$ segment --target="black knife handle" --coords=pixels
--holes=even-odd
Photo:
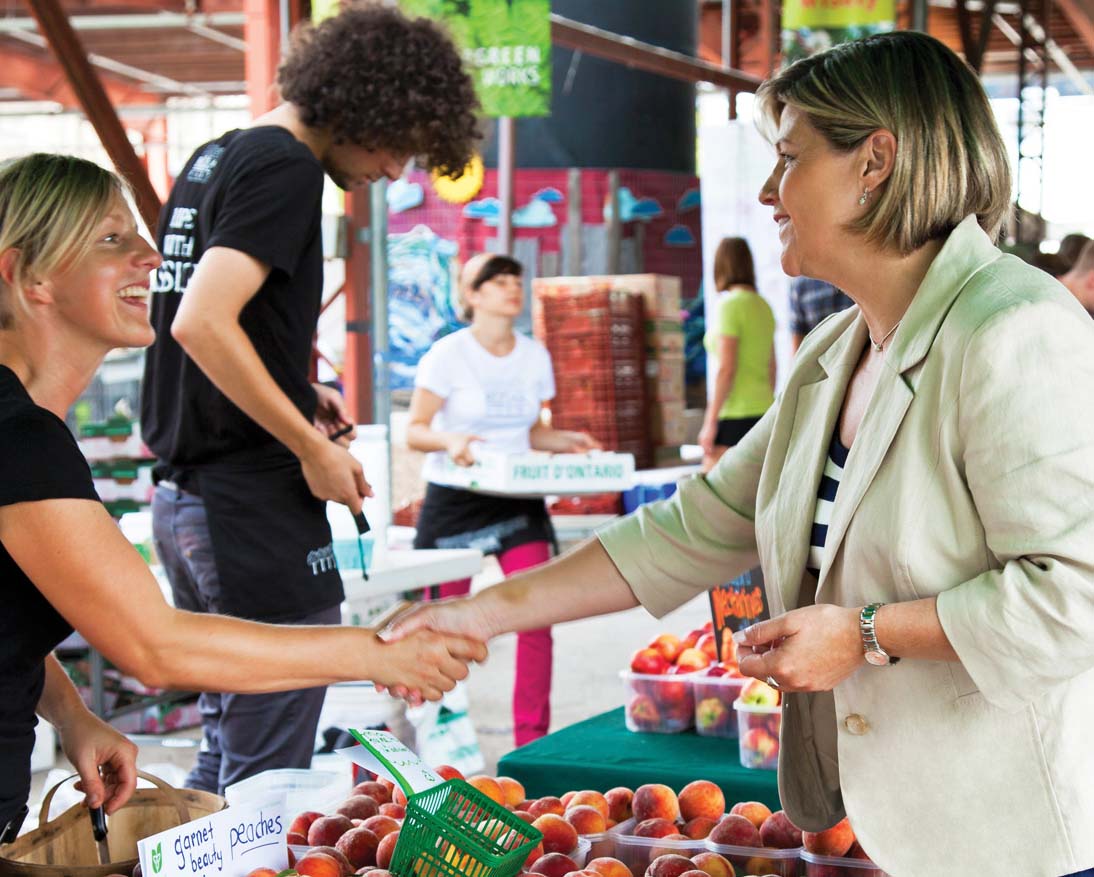
[[[363,535],[371,531],[370,525],[362,510],[353,516],[359,535]]]
[[[88,809],[94,838],[96,842],[101,842],[106,838],[107,832],[106,819],[104,810],[102,806]]]

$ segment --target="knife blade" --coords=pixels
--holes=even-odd
[[[104,809],[101,807],[89,808],[89,812],[93,836],[97,845],[99,864],[106,864],[110,862],[110,856],[107,838],[107,827]]]

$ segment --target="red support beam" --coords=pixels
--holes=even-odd
[[[247,46],[245,54],[245,76],[252,117],[258,117],[279,104],[276,88],[276,73],[279,61],[280,31],[279,0],[244,0],[243,7],[245,16],[244,37]]]
[[[370,280],[370,253],[368,239],[370,227],[369,190],[365,188],[355,193],[345,193],[347,249],[344,290],[345,298],[346,341],[343,383],[345,398],[355,423],[371,423],[373,414],[373,347],[371,335]]]
[[[95,129],[105,149],[118,172],[127,179],[132,187],[137,207],[148,229],[155,230],[161,203],[140,160],[134,150],[102,84],[93,70],[82,45],[68,21],[58,0],[27,0],[41,32],[47,39],[57,60],[64,70],[85,114]]]

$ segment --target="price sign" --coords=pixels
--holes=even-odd
[[[426,765],[420,757],[408,748],[392,734],[386,731],[349,729],[349,733],[360,743],[360,747],[348,747],[337,751],[358,765],[376,774],[382,775],[399,785],[408,797],[443,783],[443,778]]]
[[[759,566],[728,583],[711,589],[709,595],[715,637],[720,661],[724,658],[729,647],[728,642],[733,633],[759,621],[769,618],[769,611],[765,596],[763,571]]]

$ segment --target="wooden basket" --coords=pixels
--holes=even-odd
[[[125,806],[109,817],[107,839],[111,862],[99,865],[98,847],[93,837],[88,808],[82,803],[71,807],[55,819],[47,822],[50,805],[58,787],[79,775],[69,776],[49,790],[41,805],[38,828],[20,837],[0,850],[0,875],[15,877],[103,877],[110,874],[130,874],[137,862],[137,842],[144,838],[221,810],[227,806],[223,798],[208,792],[186,789],[176,789],[155,776],[138,770],[138,776],[154,784],[156,788],[138,788]]]

